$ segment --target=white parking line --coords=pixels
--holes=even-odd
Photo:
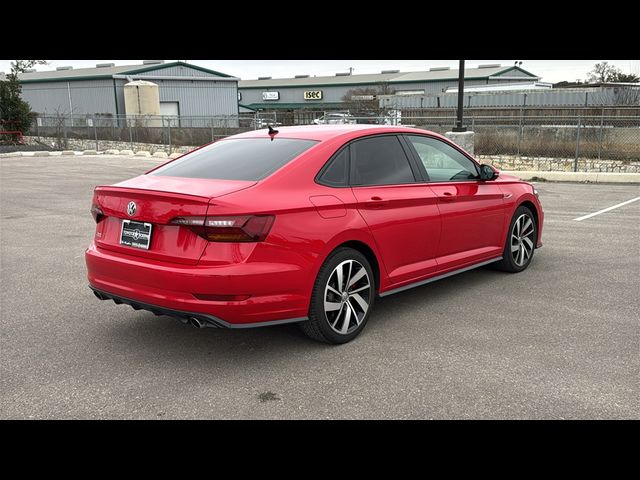
[[[640,200],[640,196],[632,199],[615,205],[598,211],[593,213],[588,214],[574,219],[576,221],[581,221],[592,217],[612,210],[631,203]]]

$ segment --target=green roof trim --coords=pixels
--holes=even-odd
[[[231,75],[184,62],[179,61],[162,64],[144,65],[115,73],[105,74],[101,72],[94,75],[89,75],[79,76],[42,78],[38,79],[29,79],[19,80],[20,84],[35,83],[62,82],[107,79],[112,79],[114,75],[132,75],[147,72],[154,71],[177,66],[183,66],[220,77],[227,78],[236,78]],[[96,70],[100,70],[98,67]]]
[[[240,104],[239,102],[238,107],[244,108],[246,109],[255,111],[256,109],[246,105],[242,104]]]
[[[518,70],[532,77],[533,78],[541,78],[525,70],[520,67],[516,66],[512,66],[512,67],[506,69],[496,74],[492,75],[493,76],[501,76],[504,74],[513,70]]]
[[[344,107],[344,103],[339,102],[327,103],[287,103],[267,102],[265,103],[253,103],[249,105],[241,105],[247,108],[254,110],[281,109],[298,109],[307,107],[316,110],[322,110],[334,107]]]
[[[232,78],[232,76],[224,73],[208,69],[184,62],[179,61],[163,64],[157,64],[146,66],[144,66],[123,72],[119,74],[134,74],[141,73],[158,70],[165,68],[170,68],[176,66],[184,66],[200,71],[222,77]]]

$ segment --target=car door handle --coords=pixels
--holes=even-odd
[[[438,197],[443,201],[455,201],[457,197],[458,196],[450,192],[444,192],[442,196]]]
[[[386,206],[389,202],[385,200],[378,196],[374,196],[370,198],[371,202],[369,204],[371,208],[380,208]]]

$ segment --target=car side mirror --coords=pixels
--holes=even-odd
[[[480,179],[483,180],[493,180],[498,177],[499,173],[491,166],[486,164],[482,164],[481,166],[480,164]]]

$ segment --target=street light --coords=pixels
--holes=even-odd
[[[459,68],[458,91],[458,104],[456,126],[453,128],[453,132],[465,132],[467,131],[466,127],[463,127],[463,116],[464,94],[464,70],[465,60],[459,60]]]

